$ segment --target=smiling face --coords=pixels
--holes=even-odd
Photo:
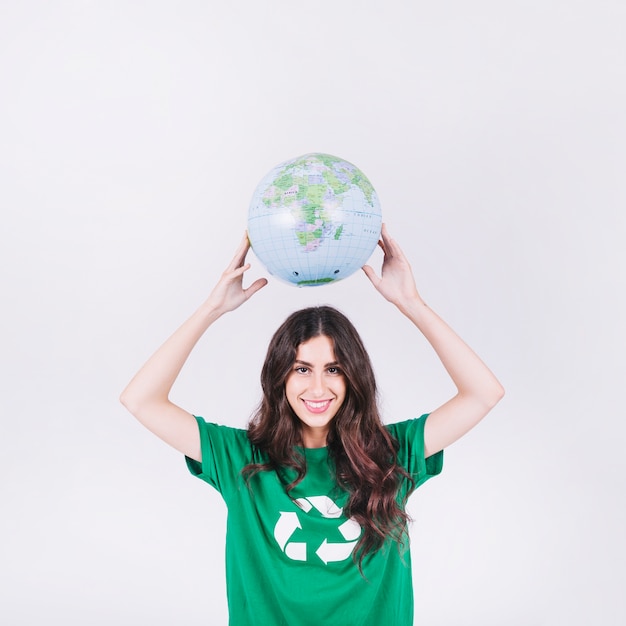
[[[292,409],[301,422],[303,446],[311,448],[325,446],[330,424],[343,403],[346,392],[346,383],[342,372],[335,358],[333,343],[326,335],[319,335],[299,345],[292,369],[285,382],[286,397]]]

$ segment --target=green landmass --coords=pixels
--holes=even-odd
[[[273,181],[273,185],[284,191],[290,188],[294,184],[294,180],[292,175],[284,171],[280,177]]]
[[[331,277],[327,277],[323,278],[300,281],[296,284],[299,286],[309,286],[325,284],[334,281],[335,279]]]
[[[314,231],[297,231],[296,235],[301,246],[305,246],[309,243],[321,239],[323,233],[322,229],[318,229]]]
[[[373,199],[374,189],[372,185],[368,179],[362,173],[357,170],[357,172],[354,172],[353,177],[351,181],[352,184],[357,186],[363,193],[368,203],[373,207]]]
[[[373,206],[373,199],[374,189],[368,178],[357,168],[354,165],[354,170],[343,168],[342,169],[349,177],[350,181],[350,185],[355,185],[362,191],[368,203]],[[329,168],[328,174],[334,174],[333,165],[343,163],[342,159],[326,155],[320,154],[317,158],[325,165]],[[334,193],[343,193],[349,189],[349,186],[335,179],[337,184],[342,189],[336,192],[333,186]],[[325,176],[325,179],[332,188],[331,180]]]
[[[321,208],[326,190],[326,186],[319,184],[307,185],[307,197],[308,201],[318,209]]]
[[[328,186],[332,189],[336,196],[344,193],[349,190],[349,185],[343,183],[337,178],[336,173],[332,170],[325,170],[323,173],[323,177]]]

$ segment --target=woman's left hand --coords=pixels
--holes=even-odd
[[[363,270],[377,290],[411,320],[432,346],[457,388],[457,394],[438,408],[431,412],[425,426],[424,439],[426,457],[443,449],[462,436],[477,424],[500,399],[505,391],[488,368],[463,340],[431,309],[422,300],[417,290],[410,265],[400,247],[390,236],[384,224],[380,244],[384,254],[381,276],[377,276],[371,266],[365,265]]]
[[[376,289],[390,302],[400,307],[410,301],[421,300],[417,290],[412,270],[410,265],[398,243],[390,236],[385,224],[383,224],[379,245],[384,254],[380,278],[372,267],[365,264],[362,269]]]

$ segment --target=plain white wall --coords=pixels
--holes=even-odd
[[[276,163],[313,150],[335,154],[355,163],[370,177],[382,200],[384,219],[411,259],[423,296],[482,356],[507,387],[507,397],[477,429],[447,451],[444,474],[421,489],[412,501],[417,623],[435,626],[586,624],[623,624],[624,540],[623,392],[625,377],[624,219],[626,4],[617,0],[370,2],[56,1],[0,2],[0,262],[2,411],[0,441],[0,622],[13,626],[40,624],[226,624],[223,560],[224,507],[217,493],[188,475],[181,457],[142,429],[118,404],[118,394],[142,362],[201,302],[229,259],[246,225],[247,205],[258,180]],[[330,303],[347,312],[361,332],[376,366],[387,422],[414,417],[439,405],[453,389],[424,339],[357,274],[333,286],[301,290],[274,281],[252,301],[217,324],[199,344],[175,388],[175,399],[188,409],[225,424],[244,426],[259,396],[258,375],[270,334],[290,311],[312,303]],[[254,258],[254,277],[264,272]]]

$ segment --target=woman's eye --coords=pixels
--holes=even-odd
[[[332,367],[328,368],[328,373],[334,375],[336,375],[341,374],[341,370],[337,367]]]
[[[308,372],[308,368],[306,367],[301,366],[295,368],[295,371],[301,374],[305,374]]]

